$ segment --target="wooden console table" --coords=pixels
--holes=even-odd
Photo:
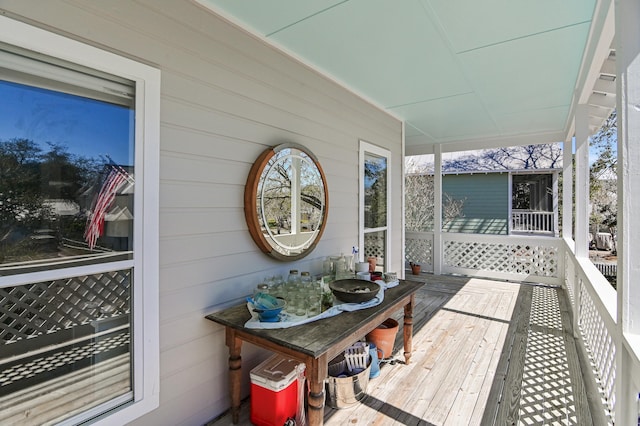
[[[400,280],[399,285],[385,291],[384,301],[379,305],[371,308],[350,312],[344,312],[336,316],[291,328],[267,330],[263,329],[248,329],[243,326],[251,318],[245,304],[232,307],[206,316],[210,320],[225,326],[226,334],[226,344],[229,348],[230,389],[233,423],[238,424],[241,401],[241,349],[243,340],[306,364],[306,374],[309,384],[308,411],[308,421],[310,426],[323,425],[325,399],[324,382],[327,376],[328,362],[364,336],[400,309],[404,308],[404,321],[403,330],[405,363],[409,363],[411,357],[413,324],[412,318],[415,293],[424,283]]]

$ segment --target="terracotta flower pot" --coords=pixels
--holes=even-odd
[[[373,256],[369,256],[367,259],[367,260],[369,264],[369,272],[374,272],[377,264],[377,257]]]
[[[383,323],[366,335],[366,340],[375,344],[380,351],[380,358],[389,358],[393,355],[393,351],[395,339],[400,324],[392,318],[388,318]]]
[[[419,275],[421,272],[421,265],[413,263],[410,263],[411,268],[412,270],[412,274],[415,275]]]

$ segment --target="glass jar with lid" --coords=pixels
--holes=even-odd
[[[297,269],[293,269],[289,271],[289,276],[288,274],[287,282],[291,282],[298,281],[299,279],[299,274]]]
[[[254,291],[254,298],[260,293],[264,294],[268,294],[270,293],[270,289],[268,284],[264,283],[261,283],[257,285],[255,290]]]
[[[297,269],[293,269],[288,272],[290,273],[289,274],[287,280],[287,286],[289,290],[294,290],[299,286],[300,282],[300,276]]]
[[[310,294],[313,289],[312,290],[311,281],[311,276],[308,271],[303,271],[300,275],[300,286],[301,290],[308,294]]]

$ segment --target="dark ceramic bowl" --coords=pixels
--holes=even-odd
[[[380,289],[380,285],[374,282],[355,279],[344,279],[335,281],[329,284],[329,286],[336,298],[341,301],[347,303],[360,303],[372,300],[376,295]]]

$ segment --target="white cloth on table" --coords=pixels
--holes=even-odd
[[[260,322],[258,314],[253,311],[253,305],[248,301],[247,307],[252,316],[244,325],[246,328],[257,329],[272,329],[287,328],[308,323],[337,315],[343,312],[365,309],[379,305],[384,299],[384,291],[389,288],[395,287],[399,284],[398,280],[387,283],[379,279],[376,283],[380,285],[380,289],[374,298],[369,301],[360,303],[342,303],[335,305],[331,308],[313,317],[304,317],[299,319],[286,313],[280,313],[281,320],[277,322]]]

